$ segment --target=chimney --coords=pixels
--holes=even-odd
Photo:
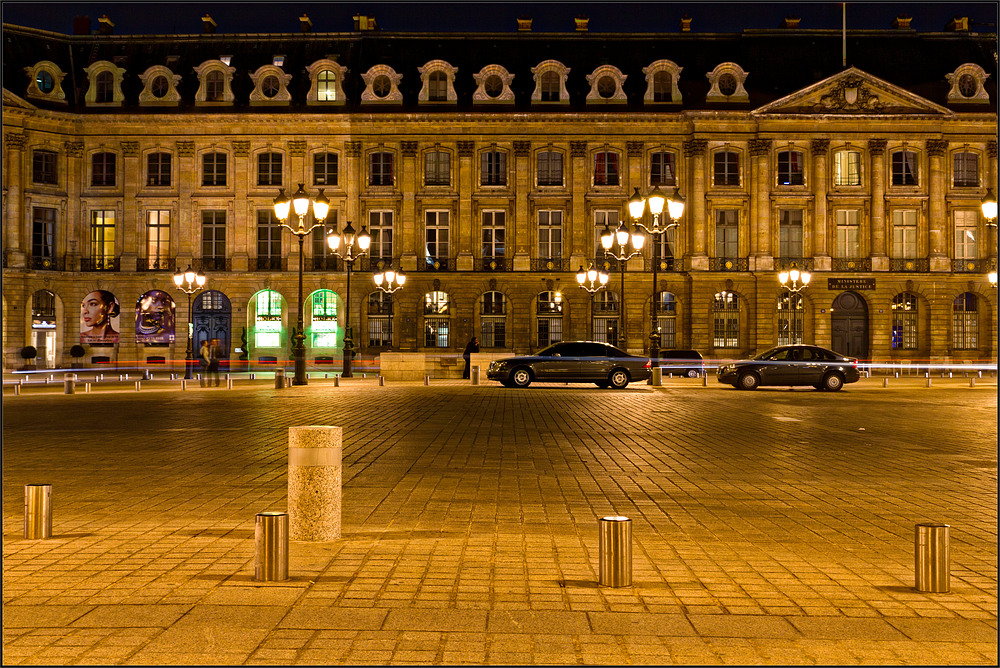
[[[303,15],[299,17],[300,25],[302,33],[310,33],[312,30],[312,22],[307,15],[303,14]]]
[[[950,20],[945,29],[947,32],[955,32],[962,31],[967,32],[969,29],[968,17],[955,17]]]
[[[73,25],[73,35],[90,35],[92,30],[91,25],[92,25],[89,16],[82,15],[78,15],[74,18]]]
[[[679,25],[681,32],[691,32],[691,27],[692,19],[685,14],[680,20]]]
[[[517,18],[518,31],[531,31],[532,23],[532,19],[529,17],[523,15]]]
[[[99,27],[98,32],[102,35],[109,35],[113,34],[114,23],[110,19],[105,13],[99,19]]]
[[[375,17],[371,15],[354,15],[354,31],[377,31],[378,29]]]
[[[781,28],[790,29],[797,28],[800,22],[800,18],[794,15],[786,16],[781,25]]]
[[[583,15],[579,15],[574,19],[575,29],[578,32],[584,32],[588,31],[589,18]]]
[[[905,14],[901,14],[896,17],[892,22],[891,27],[898,30],[907,30],[911,29],[910,27],[911,17]]]
[[[215,34],[217,26],[216,22],[208,13],[202,17],[203,27],[203,34]]]

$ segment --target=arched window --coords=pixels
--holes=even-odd
[[[952,341],[954,350],[970,350],[978,348],[978,307],[976,294],[967,292],[959,295],[953,302],[953,334]]]
[[[894,297],[891,304],[892,314],[892,334],[891,345],[892,349],[917,349],[918,308],[916,295],[908,293],[901,293]]]
[[[253,344],[255,348],[274,348],[281,347],[282,333],[282,297],[280,293],[269,290],[265,290],[256,294],[253,299],[254,305],[254,321]]]
[[[605,289],[593,294],[592,301],[592,318],[593,340],[606,343],[615,346],[619,346],[619,300],[617,294]]]
[[[659,299],[656,304],[656,317],[657,329],[659,336],[659,347],[662,349],[672,349],[677,346],[676,339],[676,301],[675,297],[672,293],[664,291],[658,294]]]
[[[540,85],[541,101],[559,101],[560,97],[560,77],[558,73],[554,71],[547,71],[542,74],[539,81]]]
[[[312,301],[310,334],[311,348],[333,348],[337,346],[338,329],[337,310],[337,295],[333,291],[324,289],[314,292],[311,296]]]
[[[433,348],[449,348],[450,310],[450,303],[448,294],[441,291],[433,291],[425,294],[424,316],[425,346]]]
[[[317,99],[320,101],[335,101],[337,98],[337,75],[333,70],[327,69],[323,69],[317,76]]]
[[[37,357],[43,368],[55,368],[56,342],[57,323],[56,318],[56,298],[53,292],[44,289],[36,291],[32,296],[31,303],[31,345],[35,347],[37,352]]]
[[[489,348],[506,348],[506,298],[503,293],[496,291],[483,293],[480,303],[481,346]]]
[[[737,348],[741,345],[739,340],[740,326],[740,309],[738,296],[732,292],[725,291],[716,294],[713,306],[713,318],[714,322],[713,333],[713,345],[717,348]]]
[[[779,298],[777,307],[778,311],[778,345],[803,343],[804,313],[802,296],[796,293],[786,293]]]
[[[392,335],[391,330],[392,326],[393,306],[392,295],[379,290],[369,294],[368,301],[368,347],[391,347]]]
[[[536,310],[537,320],[537,331],[538,347],[545,347],[562,340],[563,326],[563,309],[561,293],[553,291],[546,291],[538,294]]]
[[[95,81],[95,87],[96,93],[95,98],[95,102],[100,103],[109,103],[114,101],[114,75],[109,71],[103,71],[97,74]]]
[[[447,101],[448,87],[448,78],[444,71],[436,70],[428,75],[428,101]]]
[[[213,102],[224,100],[224,91],[225,85],[223,73],[217,70],[207,72],[205,81],[206,89],[206,101]]]

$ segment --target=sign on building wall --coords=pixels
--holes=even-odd
[[[120,324],[120,304],[114,294],[105,290],[96,290],[87,294],[81,304],[80,343],[95,346],[111,346],[118,343]]]
[[[874,290],[876,286],[876,278],[848,277],[842,277],[840,278],[828,278],[828,290]]]
[[[175,304],[171,297],[165,292],[160,290],[150,290],[139,297],[136,304],[135,334],[137,343],[172,343],[175,339]]]

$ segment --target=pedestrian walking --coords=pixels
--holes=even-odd
[[[199,375],[200,381],[200,385],[205,388],[206,385],[207,375],[210,367],[211,357],[211,352],[209,346],[209,342],[206,340],[202,342],[199,352],[199,365],[201,371]]]
[[[218,339],[212,339],[210,349],[210,361],[208,369],[209,374],[214,381],[214,384],[217,388],[220,384],[220,375],[219,371],[223,352]]]
[[[470,379],[470,371],[471,353],[475,352],[479,352],[479,343],[477,337],[473,336],[465,348],[463,355],[465,365],[464,363],[463,379]]]

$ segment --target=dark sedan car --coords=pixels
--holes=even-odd
[[[845,383],[858,382],[857,358],[850,358],[827,349],[811,345],[794,344],[775,347],[751,359],[720,366],[718,370],[718,382],[730,384],[739,389],[752,390],[762,385],[775,386],[812,386],[820,390],[839,391]]]
[[[498,381],[506,387],[527,387],[532,381],[549,382],[592,382],[602,388],[612,387],[618,389],[626,387],[629,382],[645,380],[652,375],[649,358],[631,355],[613,346],[598,342],[579,341],[555,343],[533,355],[506,358],[492,362],[486,375],[489,379]]]

